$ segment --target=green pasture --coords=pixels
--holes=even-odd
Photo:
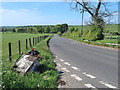
[[[109,30],[109,32],[118,32],[118,25],[105,25],[105,26],[104,30],[107,31],[105,30]],[[81,30],[81,25],[75,25],[77,26],[73,25],[75,26],[71,25],[73,26],[69,26],[69,28],[74,27],[75,28],[79,28],[77,29]],[[83,25],[83,30],[89,30],[89,26],[87,25]]]
[[[18,53],[19,50],[18,43],[19,39],[21,42],[21,51],[24,52],[26,48],[26,39],[27,39],[31,38],[31,42],[34,42],[32,41],[34,36],[35,37],[36,37],[44,35],[45,34],[35,34],[21,33],[16,33],[4,32],[6,33],[2,33],[2,57],[4,58],[8,58],[8,54],[9,48],[8,47],[8,43],[11,42],[12,54],[14,60],[14,57],[18,56],[19,51]],[[29,41],[28,44],[29,46]]]
[[[109,30],[109,32],[118,32],[118,25],[106,25],[105,28],[105,30]]]

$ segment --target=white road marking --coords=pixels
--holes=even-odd
[[[118,88],[108,83],[103,81],[100,81],[98,82],[110,88]]]
[[[88,77],[92,78],[93,79],[97,77],[94,76],[86,73],[86,72],[82,73]]]
[[[56,62],[54,58],[53,60],[55,62]]]
[[[94,85],[88,84],[84,84],[86,87],[91,88],[97,88],[93,86]]]
[[[61,64],[57,63],[58,66],[61,66]]]
[[[81,80],[83,79],[78,76],[74,74],[70,75],[70,76],[75,78],[76,80],[81,81],[83,81]]]
[[[62,68],[64,71],[69,72],[71,72],[66,68]]]
[[[67,62],[66,62],[63,64],[69,65],[71,65]]]
[[[109,58],[114,58],[107,55],[104,55]]]
[[[78,68],[76,67],[70,67],[76,70],[78,70]]]
[[[61,59],[59,60],[63,62],[65,60]]]

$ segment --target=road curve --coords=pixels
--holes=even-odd
[[[89,82],[96,86],[97,87],[101,88],[101,84],[104,84],[104,87],[105,85],[107,89],[107,85],[106,82],[111,85],[108,85],[108,87],[112,87],[113,86],[118,87],[118,51],[107,49],[99,47],[92,46],[90,45],[86,45],[79,42],[64,38],[61,38],[56,35],[54,35],[54,36],[50,41],[49,45],[51,50],[55,56],[59,57],[59,61],[62,64],[66,65],[66,68],[63,68],[64,72],[66,70],[67,74],[68,73],[66,69],[67,68],[70,70],[71,67],[74,71],[70,71],[76,74],[75,75],[71,75],[71,77],[77,75],[82,77],[83,74],[83,81],[88,83]],[[90,87],[89,83],[84,85]],[[78,70],[79,68],[79,71],[74,72],[76,70]],[[96,82],[100,83],[96,85]],[[88,77],[91,78],[89,81]]]

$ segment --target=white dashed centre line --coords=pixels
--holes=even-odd
[[[57,63],[58,66],[61,66],[61,64]]]
[[[67,62],[66,62],[63,64],[69,65],[71,65]]]
[[[95,76],[88,74],[87,75],[85,71],[83,74],[86,75],[86,76],[91,78],[92,79],[97,78]]]
[[[110,88],[118,88],[108,83],[103,81],[100,81],[98,82]]]
[[[63,62],[65,60],[61,59],[59,60]]]
[[[66,68],[62,68],[64,71],[69,72],[71,72]]]
[[[92,85],[90,84],[85,84],[86,87],[91,88],[97,88]]]
[[[76,70],[78,70],[78,68],[76,67],[70,67]]]
[[[83,79],[78,76],[74,74],[70,75],[70,76],[75,78],[76,80],[81,81],[83,81],[81,80]]]

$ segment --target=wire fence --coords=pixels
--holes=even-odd
[[[8,49],[9,56],[8,57],[4,57],[1,59],[5,59],[10,60],[10,63],[14,57],[18,57],[22,55],[24,53],[26,53],[24,52],[30,48],[32,48],[32,46],[34,46],[38,44],[39,43],[41,43],[39,42],[47,38],[49,35],[45,35],[43,36],[35,37],[26,39],[25,42],[21,42],[21,40],[18,40],[17,48],[16,49],[12,49],[11,45],[12,47],[12,43],[10,41],[8,44],[9,51]],[[24,43],[25,43],[25,45],[21,45]]]

